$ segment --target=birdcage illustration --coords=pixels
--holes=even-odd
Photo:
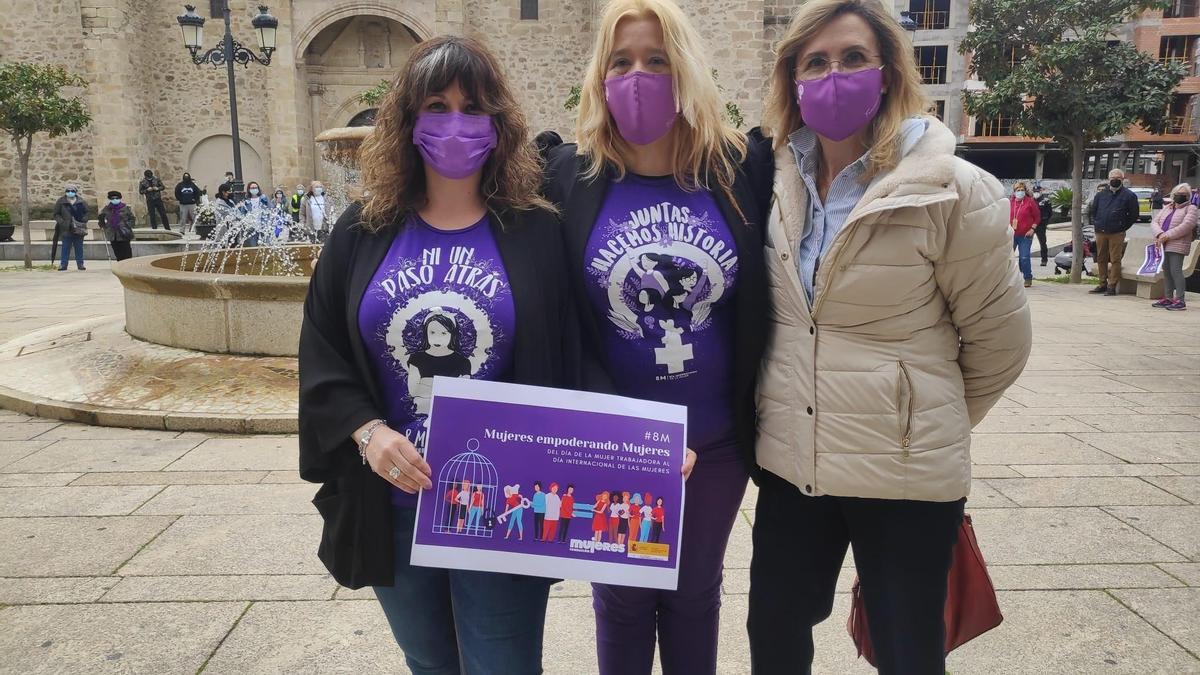
[[[480,442],[476,439],[470,439],[467,443],[467,451],[449,459],[439,472],[437,485],[438,505],[434,512],[433,532],[437,533],[492,538],[495,522],[498,478],[494,465],[483,455],[478,452]]]

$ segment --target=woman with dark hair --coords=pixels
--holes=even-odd
[[[437,376],[456,377],[469,377],[471,373],[471,362],[461,351],[459,329],[454,319],[438,308],[430,311],[422,325],[421,346],[407,359],[409,392],[415,402],[418,414],[427,416],[431,402],[433,377]]]
[[[546,579],[410,566],[409,557],[415,524],[416,491],[432,488],[431,469],[422,456],[427,416],[418,400],[430,375],[445,374],[554,387],[577,385],[577,328],[561,258],[562,244],[553,207],[540,196],[540,165],[522,114],[494,56],[473,39],[440,36],[415,47],[379,109],[375,130],[360,152],[366,201],[346,210],[329,235],[309,288],[300,343],[300,470],[304,479],[323,484],[313,500],[325,521],[319,555],[335,579],[346,587],[372,586],[413,672],[540,673],[543,625],[550,582]],[[468,527],[466,509],[459,509],[457,527]],[[458,506],[469,505],[470,495],[457,495]]]

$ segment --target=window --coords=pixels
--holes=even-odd
[[[1172,99],[1168,112],[1168,122],[1165,134],[1193,134],[1197,129],[1195,122],[1195,96],[1176,94]]]
[[[224,14],[223,13],[226,0],[210,0],[210,18],[219,18],[223,19]]]
[[[916,23],[919,30],[934,30],[945,29],[949,27],[950,0],[910,0],[908,9],[911,17]]]
[[[938,99],[933,101],[928,112],[934,115],[940,120],[945,121],[946,99]]]
[[[1164,12],[1164,18],[1192,18],[1200,16],[1200,0],[1172,0]]]
[[[975,136],[988,137],[1011,136],[1016,135],[1014,128],[1015,120],[1011,117],[999,116],[994,118],[977,118],[975,126]]]
[[[1011,70],[1015,69],[1018,64],[1022,62],[1024,58],[1024,55],[1015,45],[1006,47],[1005,50],[1006,59]]]
[[[520,0],[520,20],[538,20],[539,8],[538,0]]]
[[[1200,36],[1190,35],[1186,36],[1169,36],[1160,38],[1159,61],[1166,63],[1177,63],[1185,67],[1185,76],[1193,77],[1197,75],[1196,61],[1197,51],[1197,41]]]
[[[914,54],[922,80],[924,84],[945,84],[947,80],[947,70],[948,46],[921,46],[914,48]]]

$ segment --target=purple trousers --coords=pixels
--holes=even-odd
[[[678,590],[670,591],[598,584],[593,584],[593,605],[595,610],[599,672],[603,675],[649,675],[652,670],[657,633],[663,675],[696,675],[715,674],[716,668],[723,560],[730,533],[746,488],[748,477],[743,461],[735,448],[716,448],[709,452],[701,452],[694,470],[687,482]]]

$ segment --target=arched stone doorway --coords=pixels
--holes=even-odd
[[[185,168],[202,188],[207,188],[210,196],[215,198],[217,188],[223,181],[225,171],[233,171],[232,148],[232,136],[228,134],[214,134],[198,141],[189,153]],[[244,181],[254,180],[266,184],[271,182],[271,175],[265,171],[266,164],[257,150],[243,138],[241,142],[241,155]]]
[[[302,35],[302,57],[299,62],[309,98],[310,139],[328,129],[343,126],[362,126],[370,123],[374,111],[366,111],[357,99],[360,94],[378,84],[381,80],[390,79],[407,58],[408,53],[421,39],[415,31],[394,18],[378,14],[364,13],[328,17],[322,20],[323,26],[319,31],[303,31],[311,36]],[[314,146],[313,175],[320,177],[319,149]]]

